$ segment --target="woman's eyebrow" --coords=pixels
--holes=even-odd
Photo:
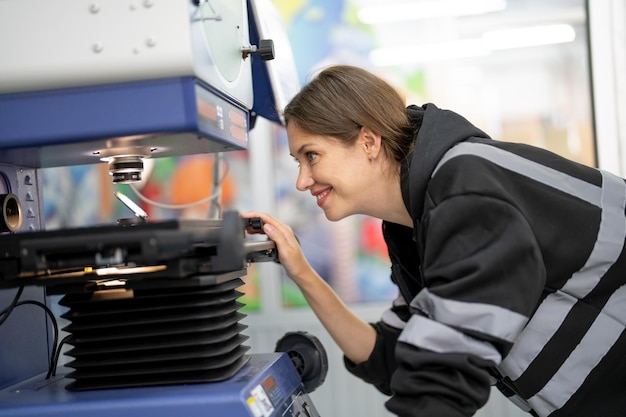
[[[307,143],[300,146],[296,152],[296,156],[297,154],[302,154],[305,148],[311,145]],[[291,152],[290,155],[290,156],[295,157]]]

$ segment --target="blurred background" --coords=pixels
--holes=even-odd
[[[461,114],[497,140],[527,143],[549,149],[588,166],[601,166],[621,174],[620,147],[611,142],[615,134],[608,124],[597,127],[598,113],[605,117],[617,107],[613,93],[623,88],[624,61],[619,56],[613,64],[592,69],[592,56],[613,58],[614,48],[626,49],[623,23],[626,19],[623,1],[577,0],[335,0],[273,0],[291,44],[300,82],[303,86],[315,71],[329,64],[343,63],[361,66],[383,76],[405,94],[408,104],[433,103]],[[224,154],[219,173],[222,186],[221,209],[268,211],[293,227],[312,265],[362,318],[375,322],[396,293],[389,279],[389,262],[378,219],[355,217],[330,224],[308,193],[300,193],[294,188],[298,168],[288,153],[284,128],[260,118],[251,132],[248,150]],[[146,171],[138,188],[143,200],[126,185],[112,186],[106,164],[43,169],[46,228],[53,229],[114,222],[117,218],[132,217],[132,213],[115,199],[113,192],[118,190],[137,201],[153,220],[177,217],[207,218],[209,203],[187,206],[212,194],[215,169],[215,154],[146,160]],[[306,330],[320,337],[328,351],[330,371],[326,381],[312,396],[321,416],[387,416],[383,405],[385,397],[345,372],[340,354],[309,311],[301,295],[277,265],[251,265],[244,289],[250,346],[255,353],[274,349],[274,343],[285,331]],[[495,391],[488,404],[478,415],[503,417],[524,415]],[[617,46],[607,44],[606,39],[613,40],[620,36]],[[596,140],[607,128],[606,141]],[[617,119],[610,126],[625,125]],[[600,106],[611,104],[607,112]],[[185,205],[184,209],[170,208]]]

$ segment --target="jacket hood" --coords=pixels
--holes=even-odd
[[[416,222],[422,217],[424,196],[432,173],[442,156],[457,143],[462,142],[472,137],[489,139],[488,135],[457,113],[447,110],[443,110],[431,103],[420,106],[411,105],[407,109],[407,114],[418,130],[415,139],[415,145],[412,153],[407,156],[401,168],[401,184],[402,194],[405,205]]]

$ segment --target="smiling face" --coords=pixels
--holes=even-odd
[[[336,65],[323,70],[298,92],[284,108],[283,114],[288,136],[290,151],[300,167],[296,188],[302,191],[309,191],[315,198],[329,220],[336,221],[353,214],[363,214],[412,227],[413,223],[403,201],[400,185],[400,165],[412,151],[416,131],[407,114],[405,100],[392,86],[372,73],[354,66]]]
[[[290,153],[299,165],[299,173],[296,183],[296,188],[301,191],[309,191],[317,201],[318,206],[323,209],[327,218],[332,221],[336,221],[353,214],[368,214],[368,207],[372,205],[373,197],[370,192],[372,181],[376,180],[370,157],[371,149],[364,141],[359,138],[352,144],[344,144],[332,138],[305,133],[299,129],[295,123],[290,123],[287,128]]]

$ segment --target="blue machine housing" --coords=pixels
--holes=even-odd
[[[244,149],[248,146],[249,114],[245,108],[230,100],[195,77],[183,77],[55,90],[0,95],[0,162],[33,167],[45,167],[99,163],[102,150],[119,147],[145,147],[149,149],[147,157],[161,157]]]
[[[235,376],[227,381],[218,383],[180,385],[74,392],[65,389],[66,379],[60,376],[46,381],[41,376],[30,379],[0,391],[0,417],[117,417],[121,416],[146,417],[169,417],[174,416],[197,417],[215,416],[224,417],[262,417],[295,416],[312,417],[317,415],[308,395],[304,392],[300,377],[287,354],[283,353],[253,354],[250,362]]]
[[[250,109],[199,79],[191,76],[8,94],[0,94],[0,179],[6,183],[8,191],[18,195],[22,203],[32,208],[31,224],[23,226],[21,232],[44,229],[39,206],[43,196],[37,176],[37,168],[100,163],[107,149],[148,149],[142,157],[163,157],[246,149],[249,131],[258,115],[279,124],[276,86],[271,83],[267,66],[259,59],[252,57],[254,107]],[[0,328],[0,417],[144,417],[199,416],[238,417],[318,416],[293,363],[287,353],[250,354],[250,361],[234,377],[221,382],[81,391],[66,390],[69,379],[64,376],[70,370],[62,367],[54,378],[45,379],[53,346],[51,325],[43,310],[33,307],[16,308]],[[49,305],[50,301],[42,287],[26,287],[21,298]],[[15,289],[0,290],[0,309],[7,307],[14,299]],[[259,39],[257,23],[253,21],[251,37],[256,43]]]

